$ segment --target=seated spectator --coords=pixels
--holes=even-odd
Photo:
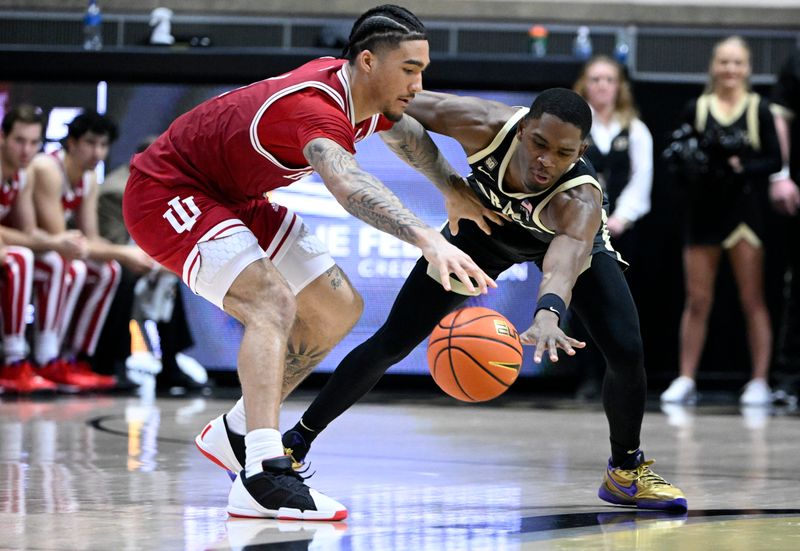
[[[110,308],[110,314],[103,328],[96,353],[97,365],[116,366],[113,371],[119,379],[129,378],[135,382],[141,382],[143,376],[156,375],[157,389],[176,394],[207,388],[208,376],[201,364],[182,352],[194,344],[186,319],[181,299],[182,285],[178,277],[170,272],[155,270],[141,276],[123,267],[120,286]],[[122,197],[129,174],[127,163],[111,171],[99,191],[98,206],[99,233],[113,243],[123,245],[132,242],[122,217]],[[132,352],[131,345],[119,346],[131,342],[130,319],[138,325],[133,331],[141,335],[144,349]],[[137,146],[137,153],[144,151],[156,137],[150,136]],[[148,331],[145,326],[151,322],[157,331]]]
[[[136,273],[145,273],[153,268],[154,262],[136,246],[114,244],[103,238],[98,232],[97,211],[98,184],[95,167],[107,157],[110,143],[117,137],[116,125],[106,117],[86,110],[69,123],[63,149],[51,154],[40,154],[35,157],[28,171],[28,177],[32,183],[38,226],[52,235],[63,233],[69,226],[80,231],[86,240],[88,251],[85,260],[72,260],[68,265],[65,298],[59,302],[59,316],[60,324],[58,337],[63,356],[57,361],[52,361],[43,368],[43,373],[53,381],[68,383],[75,373],[93,382],[92,387],[99,389],[110,389],[117,383],[114,377],[98,374],[93,371],[90,362],[96,348],[101,329],[120,279],[120,263]]]

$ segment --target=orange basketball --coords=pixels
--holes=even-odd
[[[479,402],[493,399],[506,391],[519,375],[522,361],[522,347],[516,329],[504,316],[493,310],[481,307],[468,307],[456,311],[444,317],[434,329],[429,339],[427,357],[432,376],[441,389],[454,398],[469,402]]]

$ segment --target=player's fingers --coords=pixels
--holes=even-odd
[[[443,287],[447,291],[451,291],[450,273],[449,270],[443,262],[438,267],[440,277],[440,281]]]
[[[478,267],[473,277],[478,281],[485,285],[487,292],[489,287],[493,288],[497,288],[498,286],[495,280]]]
[[[478,226],[485,234],[490,235],[491,235],[491,229],[489,225],[488,225],[483,217],[479,217],[473,221],[475,221],[475,222]]]
[[[476,282],[481,293],[482,294],[487,294],[490,286],[496,289],[496,283],[486,274],[479,268],[475,267],[474,269],[470,269],[468,272],[471,279]]]
[[[556,340],[551,338],[548,342],[549,357],[551,362],[558,362],[558,353],[557,355],[558,348]]]
[[[466,270],[459,265],[457,265],[449,271],[460,281],[464,284],[467,289],[470,293],[475,293],[475,287]]]
[[[534,363],[538,364],[541,363],[542,352],[542,348],[538,346],[537,346],[535,350],[533,355],[533,359]]]
[[[487,274],[485,272],[481,271],[481,275],[486,283],[488,287],[495,288],[499,287],[498,286],[497,282]]]
[[[456,218],[448,218],[448,224],[450,232],[453,236],[457,235],[459,230],[458,225],[458,219]]]
[[[575,350],[571,345],[568,338],[564,337],[566,338],[559,339],[558,346],[562,349],[569,355],[571,356],[575,354]]]
[[[520,333],[519,337],[521,344],[526,345],[536,345],[537,339],[532,335],[527,332],[525,332],[521,334]]]
[[[580,341],[571,337],[566,336],[568,337],[565,337],[566,341],[571,347],[576,348],[583,348],[587,345],[584,341]]]
[[[493,211],[488,209],[484,209],[483,215],[487,218],[496,224],[503,226],[504,222],[503,218],[497,213]]]

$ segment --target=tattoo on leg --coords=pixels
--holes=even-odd
[[[324,349],[303,343],[297,343],[289,342],[288,344],[284,374],[284,381],[283,386],[285,391],[289,391],[293,389],[303,380],[307,377],[322,360],[331,349]]]
[[[326,275],[330,280],[331,287],[334,289],[337,289],[342,286],[343,282],[343,272],[336,266],[335,266],[326,271]]]

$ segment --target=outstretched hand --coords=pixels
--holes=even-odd
[[[478,198],[466,184],[456,186],[450,193],[445,196],[445,205],[448,216],[448,221],[449,229],[452,235],[457,235],[459,230],[458,223],[460,219],[472,220],[486,235],[491,235],[491,228],[487,222],[487,219],[497,225],[503,225],[503,217],[498,213],[484,206]]]
[[[446,291],[451,291],[450,273],[454,275],[466,288],[469,292],[474,294],[476,289],[475,282],[481,294],[488,294],[488,287],[497,288],[496,282],[491,278],[465,253],[450,243],[440,234],[434,230],[433,238],[422,249],[422,253],[430,265],[440,276],[439,280]]]
[[[551,362],[557,362],[559,347],[571,356],[576,353],[575,349],[585,348],[586,343],[567,336],[558,326],[558,316],[546,310],[540,310],[535,316],[533,325],[520,335],[520,341],[525,345],[532,345],[536,347],[533,358],[534,363],[540,364],[543,354],[548,353]]]

